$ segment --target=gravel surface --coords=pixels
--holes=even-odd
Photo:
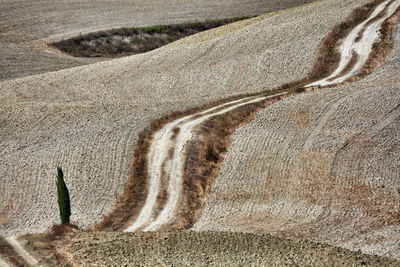
[[[198,233],[190,231],[160,232],[145,233],[141,232],[127,234],[106,232],[80,234],[74,238],[68,250],[72,253],[77,264],[85,266],[360,266],[364,265],[373,266],[398,266],[399,262],[382,257],[366,255],[359,252],[352,252],[348,250],[305,241],[296,242],[271,236],[267,234],[261,235],[226,232],[206,232]]]
[[[253,92],[279,85],[284,82],[301,78],[309,71],[320,44],[332,27],[344,19],[354,7],[366,2],[359,0],[325,1],[245,21],[206,33],[183,39],[178,43],[144,54],[4,82],[0,82],[0,167],[1,173],[0,194],[0,235],[10,235],[45,231],[52,223],[59,222],[54,181],[57,164],[61,164],[64,170],[66,182],[70,189],[72,206],[72,220],[82,227],[88,227],[111,210],[129,175],[132,153],[137,134],[153,120],[173,110],[184,109],[236,94]]]
[[[99,60],[78,59],[59,53],[53,49],[49,49],[46,44],[50,42],[90,32],[119,27],[133,26],[138,27],[160,24],[168,24],[217,18],[259,15],[294,6],[300,5],[313,0],[226,0],[209,1],[187,0],[171,0],[167,2],[160,0],[85,0],[81,1],[73,0],[39,0],[35,1],[3,0],[1,4],[0,15],[0,81],[35,74],[58,70],[80,65],[92,63]]]
[[[354,250],[400,259],[400,182],[399,177],[400,159],[400,79],[400,30],[397,30],[393,51],[385,63],[376,71],[361,81],[344,86],[300,95],[271,105],[261,112],[254,121],[236,131],[214,186],[214,190],[200,219],[193,229],[199,231],[210,230],[271,233],[286,237],[324,242]]]

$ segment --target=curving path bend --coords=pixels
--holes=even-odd
[[[185,146],[193,136],[193,131],[195,127],[210,118],[233,110],[239,107],[261,101],[269,98],[286,95],[288,92],[268,96],[248,97],[230,102],[187,116],[178,119],[166,124],[154,135],[148,156],[149,182],[149,189],[145,203],[138,216],[135,221],[128,226],[125,231],[129,232],[141,230],[144,231],[154,231],[167,224],[172,220],[178,208],[177,206],[181,191],[181,187],[185,152]],[[379,31],[384,21],[393,15],[400,6],[400,0],[387,0],[378,5],[367,19],[359,24],[345,37],[339,49],[341,55],[339,64],[336,70],[329,76],[307,85],[304,87],[320,87],[338,84],[347,80],[359,72],[367,61],[372,50],[373,44],[379,37]],[[168,182],[168,198],[165,205],[160,211],[156,211],[157,198],[161,190],[163,178]]]

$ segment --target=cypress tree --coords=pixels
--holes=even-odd
[[[71,210],[70,207],[70,201],[69,192],[67,187],[64,181],[64,176],[61,167],[57,167],[57,180],[56,182],[57,186],[58,198],[58,202],[60,213],[61,223],[64,224],[68,224],[70,221]]]

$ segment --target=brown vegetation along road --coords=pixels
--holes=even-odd
[[[16,250],[5,238],[1,237],[0,238],[0,266],[4,267],[15,266],[29,266],[29,265],[22,256],[19,255]]]
[[[243,101],[237,100],[180,118],[166,124],[152,136],[148,157],[147,171],[148,175],[148,191],[145,202],[140,213],[136,219],[126,230],[130,231],[141,230],[147,231],[154,230],[170,225],[181,212],[178,203],[182,189],[186,151],[189,143],[193,137],[195,127],[212,117],[220,115],[239,108],[239,107],[279,96],[290,95],[288,91],[267,97],[263,96],[252,98],[243,98]],[[370,16],[360,23],[341,41],[340,58],[337,69],[328,77],[304,86],[305,87],[329,85],[342,82],[350,78],[349,74],[360,72],[372,51],[372,44],[377,40],[378,34],[371,34],[379,31],[384,21],[393,15],[400,5],[400,1],[384,1],[373,9]],[[353,53],[357,53],[358,58],[353,69],[348,73],[343,73],[343,68],[350,62]],[[364,34],[353,48],[355,39],[363,30]],[[161,208],[156,209],[162,200]],[[365,30],[363,26],[370,22]],[[381,13],[384,14],[378,18]]]
[[[255,120],[236,131],[221,167],[211,195],[201,216],[193,229],[197,231],[209,230],[268,233],[300,240],[306,239],[370,253],[400,259],[400,199],[399,162],[400,84],[400,31],[397,27],[391,54],[380,68],[362,80],[340,87],[299,95],[271,105],[259,113]]]
[[[271,105],[261,112],[252,123],[236,131],[202,215],[193,227],[196,232],[152,233],[90,233],[77,236],[69,248],[81,264],[90,264],[95,259],[104,264],[111,262],[132,263],[136,258],[144,261],[142,251],[145,255],[166,247],[168,251],[149,258],[159,264],[174,264],[201,263],[212,255],[211,263],[220,264],[221,254],[229,250],[235,260],[246,259],[245,264],[253,261],[295,264],[323,264],[334,252],[336,260],[350,264],[389,265],[395,261],[302,241],[301,245],[269,236],[247,235],[242,232],[269,233],[297,239],[308,239],[399,259],[399,220],[400,186],[397,177],[400,168],[398,143],[399,93],[398,66],[400,48],[397,34],[392,55],[382,67],[364,80],[345,86],[288,98]],[[309,71],[323,39],[334,26],[346,18],[352,9],[367,2],[359,0],[320,1],[319,2],[237,23],[188,38],[147,54],[13,80],[0,83],[0,155],[1,180],[0,233],[7,235],[44,231],[58,219],[54,187],[55,166],[60,163],[64,168],[72,199],[72,221],[86,228],[110,211],[129,176],[132,150],[140,132],[156,119],[176,109],[182,110],[241,94],[255,93],[305,76]],[[196,258],[180,255],[189,247],[189,255],[202,249],[202,243],[212,251]],[[130,236],[149,243],[144,250],[133,249]],[[249,254],[255,247],[271,247],[271,255]],[[170,217],[163,216],[150,229],[155,229]],[[159,206],[159,211],[176,209],[168,204]],[[173,245],[158,246],[169,237]],[[209,230],[232,231],[239,233],[205,232]],[[183,140],[176,129],[171,136]],[[87,250],[87,242],[97,249]],[[174,250],[173,258],[164,257]],[[146,199],[133,199],[137,204]],[[182,240],[182,246],[177,246],[177,240]],[[358,62],[359,56],[349,62]],[[114,223],[125,225],[123,220]]]
[[[193,137],[194,128],[211,117],[220,115],[243,106],[259,102],[267,99],[286,94],[288,92],[284,92],[270,96],[256,97],[257,98],[249,97],[233,101],[187,116],[183,117],[168,123],[154,134],[150,147],[148,155],[148,161],[149,185],[145,203],[135,222],[128,227],[125,231],[134,231],[140,229],[146,231],[155,230],[173,220],[173,216],[177,209],[178,200],[180,199],[180,195],[185,158],[186,145]],[[160,188],[162,179],[168,181],[167,192],[168,196],[165,204],[159,212],[155,212],[155,208],[159,201],[159,195],[163,188]]]
[[[17,255],[22,258],[25,262],[24,266],[25,265],[32,266],[36,266],[38,265],[38,261],[28,252],[27,252],[19,242],[16,237],[12,236],[6,238],[5,239],[12,247]]]
[[[257,92],[266,88],[274,88],[285,82],[302,78],[309,72],[323,39],[335,25],[344,20],[355,7],[364,4],[365,0],[339,0],[318,2],[232,24],[180,40],[167,46],[148,53],[49,73],[0,82],[0,166],[1,172],[0,193],[0,234],[8,236],[44,231],[59,220],[54,179],[57,164],[61,164],[65,173],[65,179],[71,193],[72,215],[71,220],[84,228],[88,228],[111,211],[131,174],[132,152],[140,132],[156,119],[175,110],[183,110],[237,95]]]
[[[382,26],[385,21],[396,12],[400,5],[400,1],[384,1],[375,8],[370,16],[364,21],[358,25],[345,37],[340,46],[339,49],[341,57],[337,68],[327,77],[321,80],[313,82],[304,87],[323,86],[338,84],[347,80],[359,73],[370,58],[372,53],[374,44],[380,37],[379,33]]]

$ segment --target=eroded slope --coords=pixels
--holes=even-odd
[[[400,95],[399,65],[400,59],[400,33],[397,29],[393,51],[385,63],[375,72],[361,81],[344,86],[301,95],[273,104],[261,112],[253,122],[237,130],[219,173],[219,177],[213,187],[214,191],[200,219],[194,228],[199,231],[212,230],[247,232],[267,232],[286,237],[324,242],[364,252],[400,258],[400,216],[400,182],[398,175],[400,167],[399,155]]]
[[[244,27],[227,27],[205,41],[195,36],[178,45],[172,45],[146,54],[0,83],[1,123],[0,141],[1,155],[0,166],[2,171],[1,186],[2,195],[0,203],[1,223],[0,234],[16,234],[43,231],[58,219],[54,187],[55,166],[59,163],[63,166],[72,197],[73,222],[85,227],[100,219],[102,215],[109,212],[129,175],[129,169],[132,159],[131,154],[138,133],[153,120],[172,110],[188,108],[232,95],[258,91],[303,77],[310,69],[321,42],[333,26],[343,20],[354,7],[367,1],[347,1],[325,1],[252,20]]]

